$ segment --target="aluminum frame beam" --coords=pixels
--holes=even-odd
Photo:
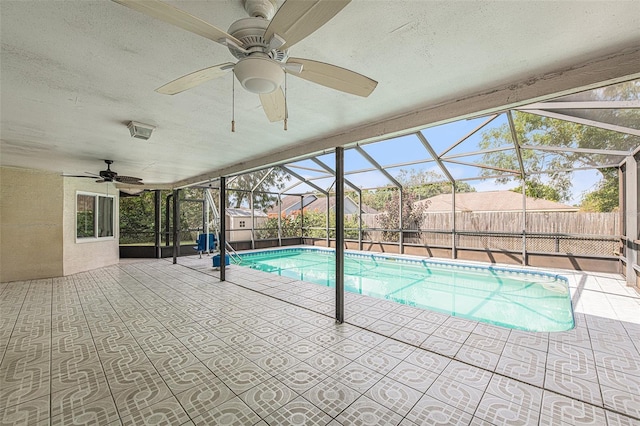
[[[627,127],[605,123],[593,120],[576,117],[555,112],[533,109],[520,109],[519,111],[555,119],[572,122],[579,124],[590,126],[613,131],[625,134],[629,134],[637,136],[640,136],[640,130],[634,129]]]

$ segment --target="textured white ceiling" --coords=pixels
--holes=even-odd
[[[285,132],[281,123],[270,123],[263,114],[258,97],[236,85],[235,115],[236,132],[231,134],[232,74],[175,96],[158,95],[154,89],[184,74],[234,59],[223,46],[108,1],[0,1],[1,164],[76,174],[104,170],[103,159],[114,159],[113,169],[121,174],[142,177],[146,182],[172,183],[321,138],[334,136],[367,124],[539,75],[640,45],[640,1],[593,2],[473,1],[390,1],[354,0],[334,19],[291,49],[290,55],[327,62],[365,74],[380,83],[369,99],[341,93],[294,77],[288,77],[289,130]],[[225,30],[237,19],[247,17],[240,0],[171,2],[176,6]],[[149,142],[130,138],[126,124],[130,119],[158,126]]]

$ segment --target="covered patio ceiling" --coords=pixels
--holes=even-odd
[[[1,103],[0,164],[71,174],[96,173],[104,168],[103,159],[112,159],[119,174],[142,177],[149,188],[181,187],[316,154],[338,146],[350,146],[400,136],[430,126],[464,118],[482,116],[580,91],[640,77],[640,3],[631,1],[607,2],[466,2],[428,1],[398,2],[354,0],[332,20],[291,49],[291,55],[331,63],[367,75],[379,83],[369,98],[360,98],[294,78],[287,80],[288,131],[283,130],[282,123],[269,123],[261,109],[257,96],[236,88],[235,103],[236,132],[230,132],[233,109],[231,74],[175,96],[160,95],[153,90],[184,74],[233,59],[225,48],[208,40],[109,1],[72,0],[63,2],[0,2],[1,59],[0,63]],[[246,15],[241,0],[168,2],[223,29]],[[133,120],[157,127],[149,141],[130,138],[126,125]]]

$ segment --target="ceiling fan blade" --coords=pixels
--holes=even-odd
[[[260,99],[264,110],[270,122],[275,122],[284,120],[286,117],[286,106],[284,94],[282,88],[277,88],[274,92],[266,94],[260,94]]]
[[[114,179],[116,182],[131,185],[143,185],[142,180],[143,179],[135,177],[127,176],[122,176],[118,175]]]
[[[352,0],[286,0],[276,13],[270,23],[265,33],[264,38],[268,43],[275,33],[286,41],[278,48],[281,50],[287,49],[303,39],[318,29],[332,18],[344,8]]]
[[[156,92],[163,94],[173,95],[192,88],[205,82],[223,76],[234,67],[234,63],[228,62],[226,63],[220,64],[188,74],[170,82],[157,89]]]
[[[306,59],[296,58],[290,58],[286,64],[293,64],[302,65],[302,72],[297,72],[290,68],[285,67],[286,72],[315,83],[344,92],[364,97],[368,97],[376,87],[378,83],[374,80],[350,70],[345,69],[337,66],[321,62]]]
[[[152,17],[158,19],[219,43],[225,39],[229,39],[240,46],[244,43],[222,30],[186,12],[158,0],[111,0],[117,3]]]

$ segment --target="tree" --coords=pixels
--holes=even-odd
[[[562,196],[557,189],[550,185],[544,184],[536,180],[526,180],[526,185],[525,192],[526,196],[531,197],[538,199],[544,199],[557,202],[561,201]],[[522,193],[522,185],[519,186],[510,190],[511,191],[519,193]]]
[[[382,237],[384,241],[399,241],[399,232],[392,230],[400,228],[400,198],[397,191],[392,195],[391,199],[387,204],[384,211],[378,215],[378,222],[385,231],[382,232]],[[415,194],[411,192],[403,192],[402,207],[403,205],[402,218],[402,229],[419,229],[423,222],[424,215],[429,205],[423,203],[417,204],[414,202],[418,201]]]
[[[628,134],[522,112],[515,112],[513,116],[516,136],[520,145],[549,146],[564,148],[582,148],[627,151],[640,144],[640,138]],[[529,185],[541,184],[540,175],[534,172],[548,171],[550,185],[560,196],[560,201],[567,201],[571,195],[571,172],[563,171],[576,167],[595,167],[614,162],[621,158],[608,155],[574,151],[547,151],[524,149],[522,153],[522,160]],[[640,100],[640,82],[634,81],[620,84],[603,89],[589,91],[572,97],[576,100]],[[640,120],[640,109],[603,109],[602,110],[570,111],[574,115],[599,121],[630,127],[634,127]],[[513,144],[510,127],[505,124],[499,127],[485,131],[479,144],[481,149],[493,148]],[[483,157],[483,163],[503,168],[519,170],[518,160],[514,150],[485,153]],[[617,207],[618,200],[611,191],[601,191],[594,195],[610,197],[600,204]],[[603,172],[601,168],[602,180],[612,180],[617,182],[617,175]],[[614,182],[602,182],[599,187],[614,187]],[[497,181],[504,183],[515,178],[505,177]],[[487,170],[486,174],[495,173]]]
[[[401,169],[396,177],[398,181],[403,187],[405,194],[410,194],[416,201],[432,197],[441,194],[452,193],[452,185],[448,182],[442,182],[442,177],[433,171],[423,170],[418,170],[413,169]],[[393,199],[398,190],[394,187],[385,187],[380,189],[365,191],[362,192],[363,202],[367,205],[379,211],[388,211],[388,205]],[[456,192],[475,192],[474,188],[466,182],[456,182]]]
[[[251,193],[246,191],[254,190],[254,208],[266,211],[277,199],[277,195],[266,193],[266,191],[273,191],[283,189],[286,181],[290,180],[290,176],[278,168],[270,169],[260,170],[255,172],[242,174],[237,177],[228,188],[227,193],[229,206],[236,208],[245,207],[249,207]],[[234,188],[245,190],[243,191],[234,190]]]
[[[615,176],[617,176],[617,169],[602,169],[602,173],[607,177],[598,182],[596,189],[584,195],[580,207],[581,211],[600,212],[608,212],[615,211],[619,206],[619,188],[618,181]]]

